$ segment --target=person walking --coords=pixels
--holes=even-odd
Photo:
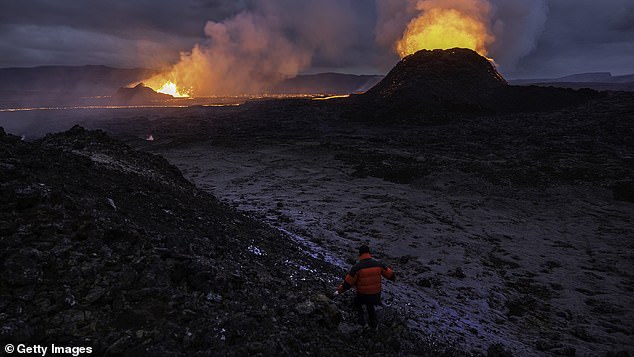
[[[344,281],[337,289],[333,295],[337,296],[355,286],[356,293],[354,304],[358,314],[358,323],[365,327],[365,319],[363,307],[366,307],[369,319],[369,326],[373,329],[377,329],[378,325],[375,308],[375,305],[380,305],[381,301],[382,277],[392,281],[395,279],[395,274],[392,268],[377,260],[372,258],[368,245],[362,245],[359,249],[359,260],[350,270],[345,277]]]

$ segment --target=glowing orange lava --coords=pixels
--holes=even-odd
[[[161,87],[157,89],[149,83],[148,85],[157,92],[171,95],[174,97],[181,98],[190,97],[189,93],[178,88],[178,86],[174,82],[168,80],[168,81],[164,82],[162,86]]]
[[[335,95],[320,97],[315,97],[311,99],[313,100],[329,100],[339,98],[347,98],[351,96],[348,94],[344,94],[346,95]]]
[[[433,8],[425,11],[418,17],[413,19],[408,25],[402,37],[396,44],[396,49],[401,58],[423,49],[448,49],[458,47],[472,49],[484,56],[487,56],[487,46],[493,41],[493,37],[488,30],[486,24],[478,18],[454,9],[438,8]]]

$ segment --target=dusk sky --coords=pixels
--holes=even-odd
[[[402,34],[410,20],[416,16],[417,0],[366,0],[279,0],[195,0],[183,1],[149,0],[128,1],[120,0],[34,0],[22,1],[2,0],[0,4],[0,67],[23,67],[45,65],[73,65],[100,64],[118,67],[138,67],[161,68],[178,63],[180,52],[189,52],[197,44],[214,47],[218,39],[209,33],[215,28],[209,24],[227,25],[230,30],[244,25],[244,14],[252,15],[247,24],[255,29],[254,33],[266,32],[268,39],[281,37],[280,47],[302,56],[291,59],[299,74],[328,71],[375,74],[383,74],[398,61],[393,42]],[[495,38],[490,47],[489,55],[496,60],[502,73],[510,78],[527,77],[561,76],[580,72],[609,71],[616,75],[634,73],[634,0],[452,0],[444,3],[467,3],[490,6],[485,15],[485,20]],[[277,51],[281,55],[269,60],[284,61],[288,53]],[[435,0],[418,0],[431,3]]]

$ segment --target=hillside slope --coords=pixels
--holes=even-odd
[[[560,88],[510,86],[489,60],[472,50],[461,48],[455,48],[446,50],[422,50],[404,58],[376,85],[365,93],[354,98],[359,108],[358,117],[382,117],[386,114],[396,114],[400,116],[416,118],[430,114],[447,113],[482,113],[505,112],[547,111],[582,103],[597,96],[596,92],[590,90],[576,91]]]
[[[344,271],[311,257],[311,253],[268,226],[253,220],[220,203],[212,196],[199,190],[183,178],[179,171],[160,156],[135,151],[100,132],[75,127],[66,133],[50,135],[30,144],[0,130],[0,314],[0,342],[90,346],[96,354],[142,356],[175,355],[296,355],[302,353],[313,355],[392,355],[413,350],[424,351],[394,312],[386,310],[382,333],[368,335],[356,330],[341,330],[349,318],[346,298],[332,302],[324,293],[334,288]]]

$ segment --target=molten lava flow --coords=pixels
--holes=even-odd
[[[347,98],[351,96],[348,94],[344,94],[346,95],[335,95],[320,97],[315,97],[311,99],[313,100],[328,100],[340,98]]]
[[[441,8],[432,8],[424,11],[419,17],[413,19],[408,25],[402,37],[396,44],[396,49],[401,58],[423,49],[448,49],[458,47],[472,49],[484,56],[488,55],[486,46],[492,42],[493,37],[489,32],[485,23],[479,18],[455,9]]]
[[[150,85],[151,88],[155,89],[156,92],[171,95],[178,98],[178,97],[182,98],[191,96],[186,92],[183,92],[181,88],[180,91],[177,86],[174,82],[170,81],[166,81],[160,88],[156,89],[152,86]]]

